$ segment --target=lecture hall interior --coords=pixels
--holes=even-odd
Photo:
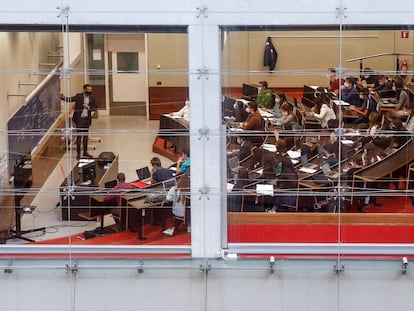
[[[401,0],[392,3],[356,3],[348,0],[278,3],[270,1],[165,1],[139,3],[123,0],[113,3],[47,0],[35,3],[25,0],[7,4],[0,13],[0,103],[0,264],[1,310],[99,310],[138,308],[180,310],[272,310],[387,310],[394,307],[414,309],[411,293],[414,280],[414,92],[414,4]]]

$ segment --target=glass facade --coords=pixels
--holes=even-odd
[[[414,145],[412,138],[412,107],[414,100],[412,10],[401,14],[381,8],[367,12],[364,5],[354,7],[344,0],[328,4],[323,1],[301,7],[298,3],[270,9],[242,1],[237,7],[212,1],[209,6],[196,8],[185,2],[182,8],[156,8],[147,3],[147,9],[115,10],[109,5],[81,10],[76,0],[49,23],[51,1],[44,2],[38,14],[21,23],[10,5],[11,20],[0,21],[4,51],[0,63],[0,94],[4,102],[1,109],[0,160],[0,238],[0,265],[5,271],[4,277],[18,285],[18,276],[38,278],[46,270],[42,279],[58,284],[63,281],[51,271],[64,271],[72,282],[60,293],[75,310],[75,297],[87,300],[74,286],[86,287],[89,280],[101,279],[101,289],[118,275],[116,285],[125,281],[140,291],[146,287],[136,282],[136,276],[149,282],[149,296],[143,298],[145,306],[155,299],[160,282],[166,291],[177,279],[177,286],[168,297],[174,310],[186,299],[191,310],[226,309],[236,300],[238,305],[255,306],[247,297],[250,289],[258,297],[272,290],[259,291],[265,281],[278,288],[278,303],[264,296],[259,305],[301,309],[313,303],[320,308],[352,309],[353,281],[363,294],[369,292],[369,282],[376,291],[384,290],[384,284],[395,283],[396,276],[406,282],[413,241],[412,184]],[[283,303],[295,289],[311,298]],[[329,294],[323,303],[314,298]],[[21,18],[34,13],[26,8]],[[94,12],[89,20],[83,15]],[[197,298],[188,298],[188,290]],[[315,281],[321,288],[311,288]]]

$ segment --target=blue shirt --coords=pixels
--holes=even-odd
[[[181,173],[186,173],[187,171],[187,169],[190,165],[190,158],[187,158],[181,165],[180,169]]]

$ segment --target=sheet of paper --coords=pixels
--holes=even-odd
[[[273,185],[271,184],[257,184],[256,187],[256,192],[257,194],[261,194],[266,195],[273,196]]]
[[[304,167],[302,167],[298,170],[305,173],[307,173],[312,174],[318,171],[315,169]]]
[[[294,151],[290,150],[288,151],[287,152],[288,156],[291,158],[296,159],[294,158],[299,158],[301,156],[301,152],[299,151]]]
[[[271,152],[276,152],[276,145],[272,144],[263,144],[263,149],[264,149]]]

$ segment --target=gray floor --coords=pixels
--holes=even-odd
[[[90,145],[90,153],[96,156],[103,151],[111,151],[119,155],[119,170],[126,174],[127,181],[137,180],[135,169],[147,165],[153,156],[157,156],[161,159],[163,166],[168,166],[173,162],[152,152],[152,145],[158,131],[159,125],[159,121],[148,121],[142,116],[101,116],[97,119],[94,118],[90,133],[91,140]],[[27,233],[25,236],[38,241],[76,234],[88,230],[94,229],[97,225],[96,221],[91,222],[85,221],[61,221],[61,208],[56,204],[60,201],[59,190],[59,185],[64,181],[64,176],[76,163],[76,154],[75,150],[70,150],[63,157],[59,164],[42,187],[32,203],[36,208],[33,214],[26,214],[22,216],[22,230],[29,230],[40,227],[46,227],[46,233],[36,232]],[[17,239],[7,240],[8,244],[24,243],[24,241]],[[113,219],[109,217],[105,219],[105,224],[109,224],[113,223]]]

